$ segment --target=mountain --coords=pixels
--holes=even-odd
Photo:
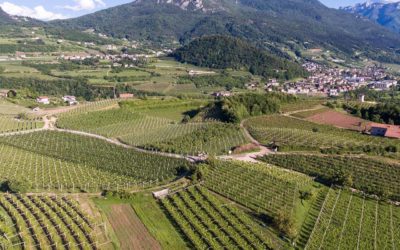
[[[45,22],[31,18],[27,17],[19,16],[14,16],[10,15],[7,13],[0,7],[0,23],[1,25],[16,26],[41,26],[45,25]]]
[[[4,25],[5,24],[12,24],[16,23],[16,20],[15,20],[8,14],[0,8],[0,24]]]
[[[370,1],[352,6],[342,8],[344,11],[355,14],[361,17],[364,17],[373,21],[397,33],[400,33],[400,1],[391,1],[377,0],[375,1]]]
[[[252,74],[288,80],[297,77],[305,77],[306,73],[301,66],[287,60],[277,57],[257,48],[251,44],[240,39],[226,36],[214,35],[216,36],[202,37],[194,40],[187,45],[176,50],[173,54],[174,58],[183,63],[190,63],[202,67],[206,67],[220,69],[225,69],[230,68],[239,70],[244,69],[250,71]]]
[[[389,31],[367,20],[362,20],[351,14],[328,8],[316,0],[181,0],[138,0],[136,1],[73,19],[53,21],[49,24],[63,28],[84,30],[94,28],[97,32],[120,38],[125,37],[134,40],[150,40],[154,42],[179,41],[184,44],[197,37],[216,34],[223,35],[229,35],[246,39],[257,45],[278,53],[284,48],[288,48],[293,51],[306,48],[324,47],[348,55],[360,55],[360,52],[365,52],[367,56],[382,60],[400,62],[399,56],[392,48],[397,48],[400,43],[400,36]]]

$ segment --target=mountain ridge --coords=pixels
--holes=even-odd
[[[171,41],[179,41],[184,44],[198,37],[206,35],[229,35],[249,40],[266,48],[278,48],[285,46],[294,50],[298,47],[323,47],[352,55],[364,50],[368,52],[369,56],[373,56],[381,50],[389,51],[394,58],[398,56],[392,50],[400,44],[400,36],[392,33],[367,20],[361,20],[350,14],[328,8],[316,0],[271,0],[267,1],[261,0],[139,0],[134,2],[114,7],[77,18],[50,22],[51,25],[66,28],[84,30],[92,28],[98,32],[120,38],[127,38],[133,40],[149,40],[158,42]]]
[[[381,0],[377,1],[369,1],[351,6],[341,8],[341,10],[354,14],[360,17],[368,19],[390,30],[400,34],[400,1],[388,1]]]

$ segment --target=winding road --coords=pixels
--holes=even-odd
[[[117,139],[111,138],[106,137],[101,135],[81,131],[66,129],[61,129],[56,127],[57,118],[52,111],[50,115],[48,114],[42,117],[44,124],[43,128],[22,131],[5,133],[0,134],[0,136],[9,136],[26,134],[43,131],[55,131],[68,133],[78,135],[99,139],[107,142],[127,149],[131,149],[139,152],[180,159],[185,159],[190,162],[194,163],[203,161],[207,159],[207,157],[191,156],[187,156],[178,154],[166,153],[164,152],[147,150],[142,148],[126,144]],[[245,120],[240,123],[240,127],[243,131],[246,137],[250,142],[259,147],[260,151],[241,154],[233,155],[227,155],[217,156],[218,159],[227,160],[235,160],[247,162],[258,162],[257,158],[265,155],[273,153],[270,149],[262,145],[254,138],[251,135],[244,126]]]

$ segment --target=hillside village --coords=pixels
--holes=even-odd
[[[331,68],[312,62],[303,63],[303,66],[311,75],[306,79],[293,82],[286,82],[283,86],[279,86],[276,81],[272,80],[266,87],[269,92],[275,89],[272,87],[277,87],[283,92],[290,94],[301,94],[313,96],[325,96],[336,97],[342,94],[356,89],[362,87],[366,87],[378,91],[385,91],[397,86],[397,80],[383,68],[377,66],[361,68],[350,68],[346,69],[340,68]]]

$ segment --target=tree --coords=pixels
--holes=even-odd
[[[297,235],[297,231],[295,227],[295,224],[292,218],[286,211],[281,210],[277,212],[277,214],[274,219],[274,224],[275,226],[279,231],[290,239],[293,240]]]
[[[191,119],[189,115],[185,115],[182,120],[182,123],[188,123],[190,120]]]
[[[0,188],[3,192],[20,193],[26,193],[29,189],[29,182],[25,179],[18,179],[20,180],[12,179],[8,179],[10,180],[5,180],[5,181],[1,183],[1,188]]]

